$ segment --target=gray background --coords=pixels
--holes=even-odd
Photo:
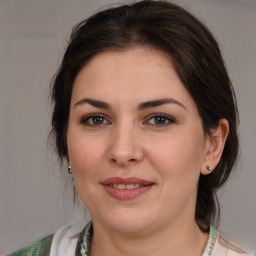
[[[72,207],[72,198],[61,174],[60,169],[66,170],[66,165],[60,168],[56,157],[47,144],[47,139],[50,128],[50,116],[51,110],[49,94],[49,83],[58,66],[69,34],[73,25],[97,10],[116,1],[104,0],[0,0],[0,157],[1,170],[0,175],[0,255],[20,247],[54,231],[62,225],[78,218],[82,219],[81,210]],[[195,0],[183,1],[174,1],[185,6],[208,25],[219,42],[232,80],[237,94],[241,120],[240,128],[241,148],[241,160],[238,165],[237,172],[225,188],[219,193],[222,206],[222,214],[220,230],[228,236],[250,250],[256,251],[256,187],[255,152],[256,138],[255,134],[256,126],[255,114],[256,106],[256,5],[255,0]]]

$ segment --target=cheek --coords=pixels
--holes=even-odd
[[[84,135],[83,133],[70,129],[68,133],[68,137],[67,138],[69,155],[72,165],[73,172],[75,176],[96,176],[98,168],[100,168],[102,161],[102,159],[105,153],[105,149],[104,147],[105,143],[103,143],[101,139]]]
[[[198,183],[202,161],[202,151],[203,149],[201,141],[195,140],[191,140],[191,137],[181,136],[180,137],[176,135],[175,139],[165,140],[165,143],[161,145],[156,143],[154,149],[151,150],[151,164],[158,174],[159,182],[161,190],[159,197],[162,197],[162,203],[166,209],[166,212],[174,212],[179,213],[185,205],[190,205],[192,209],[195,203]]]
[[[103,166],[103,159],[105,150],[102,146],[102,141],[96,138],[90,138],[90,136],[86,136],[86,137],[82,134],[71,132],[71,129],[68,138],[68,145],[69,155],[72,162],[72,168],[74,180],[79,195],[81,199],[89,210],[93,210],[90,207],[95,204],[101,200],[98,196],[97,186],[94,186],[99,183],[101,173],[100,171]]]
[[[154,142],[154,147],[151,146],[151,150],[148,150],[149,157],[151,164],[158,172],[161,177],[163,182],[169,181],[173,186],[177,186],[177,184],[182,184],[191,181],[191,183],[196,184],[198,179],[203,161],[204,151],[204,139],[190,134],[182,135],[186,133],[179,134],[181,135],[170,136],[164,140]]]

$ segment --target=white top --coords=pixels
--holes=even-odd
[[[75,256],[75,251],[79,236],[84,227],[80,226],[69,226],[61,228],[57,231],[53,238],[51,249],[50,256]],[[221,235],[212,227],[211,227],[207,244],[204,252],[202,256],[254,256],[254,254],[249,254],[245,252]],[[91,223],[87,223],[86,230],[84,239],[86,242],[84,242],[85,246],[87,247],[87,242],[90,238],[91,232],[90,233]],[[87,248],[80,254],[85,256],[89,256],[88,254],[89,248]]]
[[[75,256],[76,244],[77,246],[78,239],[81,232],[84,227],[74,226],[68,226],[66,227],[60,228],[55,234],[53,238],[51,247],[50,256]]]

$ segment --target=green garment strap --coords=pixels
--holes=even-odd
[[[8,255],[6,256],[46,256],[50,255],[50,250],[53,237],[53,235],[51,235],[38,241],[31,246],[25,247],[19,250]]]
[[[211,256],[213,250],[217,237],[218,233],[214,228],[213,226],[210,226],[210,229],[208,241],[204,252],[202,256]]]

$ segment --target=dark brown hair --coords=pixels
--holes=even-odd
[[[220,162],[212,173],[205,176],[201,175],[199,180],[197,198],[195,218],[199,226],[203,231],[207,231],[212,223],[219,223],[219,207],[216,192],[227,180],[237,157],[238,147],[237,125],[238,117],[235,95],[220,52],[217,42],[207,28],[192,15],[182,8],[166,1],[140,1],[129,5],[123,5],[102,11],[83,21],[74,27],[60,67],[53,80],[52,86],[52,96],[54,107],[52,118],[52,133],[55,139],[57,151],[61,160],[68,157],[67,143],[66,136],[73,83],[78,73],[92,57],[104,51],[111,50],[123,50],[140,46],[150,47],[161,51],[170,57],[178,75],[187,90],[195,102],[202,120],[202,124],[205,134],[210,134],[210,129],[218,127],[220,118],[228,119],[230,129]]]

